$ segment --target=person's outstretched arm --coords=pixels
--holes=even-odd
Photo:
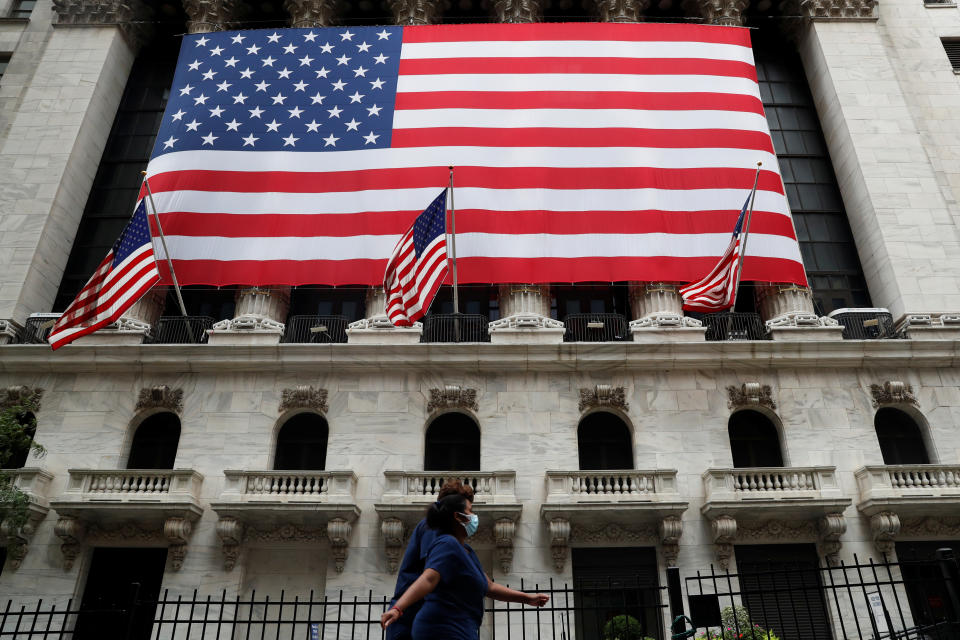
[[[440,575],[436,570],[428,568],[421,575],[404,593],[390,609],[382,614],[381,619],[381,627],[385,629],[399,618],[409,606],[418,602],[434,590],[440,581]]]
[[[548,601],[550,596],[540,593],[527,593],[509,588],[492,581],[488,576],[488,589],[487,596],[499,601],[520,603],[538,607],[545,605]]]

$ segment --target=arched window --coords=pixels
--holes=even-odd
[[[883,458],[884,463],[889,465],[900,464],[930,464],[930,458],[920,428],[912,417],[903,411],[892,407],[885,407],[878,410],[875,417],[875,427]]]
[[[24,429],[24,434],[29,440],[20,446],[13,446],[10,452],[10,457],[2,467],[5,469],[19,469],[24,467],[30,452],[30,445],[35,434],[35,419],[33,414],[29,412],[25,414],[17,416],[17,420]]]
[[[461,413],[452,412],[439,415],[427,428],[425,442],[424,470],[429,471],[445,470],[468,471],[480,471],[480,430],[473,418]]]
[[[782,467],[784,463],[777,428],[769,418],[762,413],[751,410],[743,410],[735,413],[730,417],[728,428],[734,468],[754,467]]]
[[[632,469],[634,465],[631,433],[625,422],[614,414],[606,412],[597,412],[588,415],[581,420],[578,429],[579,466],[581,470],[599,470]]]
[[[328,437],[328,423],[323,417],[313,413],[300,413],[293,416],[285,422],[278,432],[274,465],[274,470],[324,470]]]
[[[180,433],[180,421],[176,415],[168,412],[151,415],[141,423],[134,434],[127,465],[127,469],[174,469]]]

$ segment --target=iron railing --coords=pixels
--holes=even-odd
[[[894,339],[902,339],[907,337],[904,331],[897,331],[891,314],[888,310],[880,308],[871,308],[857,309],[846,308],[833,311],[828,315],[844,327],[842,334],[844,339],[859,340]]]
[[[53,327],[54,322],[59,319],[61,313],[36,313],[30,315],[26,320],[23,327],[20,331],[16,341],[22,344],[46,344],[49,335]]]
[[[316,344],[337,343],[347,343],[347,337],[346,330],[350,320],[344,315],[296,315],[288,318],[282,342],[287,343],[312,343]]]
[[[575,314],[568,314],[563,320],[565,328],[564,341],[569,342],[596,342],[625,341],[631,339],[627,320],[624,315],[613,313],[579,313]]]
[[[422,317],[423,331],[421,338],[422,343],[461,343],[490,342],[488,330],[489,317],[478,314],[430,314]]]
[[[213,327],[214,319],[207,316],[162,316],[154,327],[153,336],[148,343],[155,344],[199,344],[207,342],[207,330]]]
[[[770,335],[758,313],[746,312],[729,312],[725,313],[708,314],[703,316],[702,320],[707,329],[705,336],[706,341],[766,340],[772,339]]]

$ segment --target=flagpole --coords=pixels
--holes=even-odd
[[[737,274],[733,297],[733,303],[730,308],[730,313],[734,312],[740,282],[742,273],[742,266],[746,252],[747,243],[749,231],[755,199],[756,191],[758,185],[759,175],[762,166],[762,162],[758,162],[756,171],[754,184],[750,196],[750,200],[745,227],[743,233],[743,237],[741,249],[738,261]]]
[[[167,246],[164,234],[150,186],[147,177],[147,172],[142,170],[143,182],[146,188],[149,202],[153,211],[153,215],[157,225],[165,255],[182,315],[186,318],[188,316],[172,262]],[[196,342],[191,329],[188,323],[187,328],[192,342]]]
[[[453,294],[453,298],[454,314],[459,314],[458,285],[457,263],[456,250],[456,233],[455,212],[454,193],[453,166],[449,166],[449,185],[450,201],[451,223],[451,238],[452,260]]]

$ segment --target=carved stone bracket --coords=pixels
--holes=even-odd
[[[597,14],[600,20],[604,22],[610,22],[633,23],[641,21],[644,12],[650,4],[650,0],[594,0]]]
[[[169,550],[171,557],[171,568],[175,571],[179,571],[182,567],[186,554],[188,541],[193,529],[191,521],[181,517],[171,517],[166,519],[163,526],[163,536],[170,544]]]
[[[341,0],[284,0],[284,6],[291,17],[291,26],[295,28],[315,28],[332,26],[335,17],[341,7]]]
[[[884,405],[891,404],[908,404],[919,408],[919,402],[914,393],[912,386],[901,381],[886,381],[882,385],[874,384],[870,385],[874,408],[878,408]]]
[[[749,4],[748,0],[687,0],[682,4],[688,13],[701,16],[707,24],[726,26],[743,26],[744,22],[743,12]]]
[[[224,30],[226,24],[235,18],[239,4],[238,0],[182,0],[183,7],[189,19],[187,24],[188,32],[192,34],[205,33]]]
[[[60,517],[55,525],[54,531],[56,536],[62,540],[61,549],[64,559],[64,570],[71,570],[75,560],[79,553],[81,545],[86,534],[86,526],[84,522],[76,518],[70,517]]]
[[[241,544],[242,544],[245,532],[245,526],[243,522],[233,517],[223,517],[218,520],[216,527],[216,532],[222,546],[224,558],[224,571],[231,571],[235,566],[239,558]]]
[[[53,0],[53,9],[57,16],[57,25],[81,26],[98,25],[117,25],[134,50],[149,38],[149,28],[147,21],[151,13],[147,5],[139,0]]]
[[[682,534],[683,527],[681,518],[677,516],[669,516],[664,518],[660,521],[658,530],[664,558],[667,567],[676,566],[679,552],[679,540]]]
[[[13,571],[19,569],[29,550],[29,543],[35,532],[37,527],[46,515],[48,510],[39,508],[35,504],[31,504],[27,522],[15,530],[9,521],[5,520],[0,523],[0,540],[5,541],[7,548],[8,564]]]
[[[745,382],[739,388],[733,385],[727,386],[728,402],[728,408],[732,410],[761,406],[772,410],[776,410],[776,404],[772,396],[772,391],[770,385],[762,385],[758,382]]]
[[[845,533],[847,528],[846,521],[842,513],[831,513],[823,516],[818,523],[818,531],[820,543],[820,551],[825,558],[828,564],[833,565],[837,563],[841,546],[840,537]]]
[[[33,412],[40,410],[40,403],[45,389],[37,387],[19,386],[12,386],[4,389],[0,389],[0,409],[6,409],[15,406],[23,406]]]
[[[892,554],[894,548],[894,542],[901,529],[901,522],[899,517],[896,513],[890,512],[883,512],[872,515],[870,519],[870,526],[875,546],[880,553],[884,555]]]
[[[284,389],[279,407],[279,412],[282,413],[296,409],[307,409],[314,410],[322,414],[326,414],[328,410],[328,393],[327,389],[321,388],[317,388],[307,385],[298,385],[297,387]]]
[[[160,385],[149,388],[145,388],[140,390],[135,410],[138,412],[149,409],[164,409],[178,414],[182,414],[183,408],[183,389],[172,389],[165,385]]]
[[[608,407],[618,409],[624,412],[629,411],[629,405],[626,399],[626,392],[623,386],[613,387],[611,385],[599,384],[592,389],[586,388],[580,388],[580,399],[578,408],[581,413],[591,409],[602,408]]]
[[[421,25],[434,24],[447,3],[440,0],[389,0],[390,8],[394,15],[395,23],[399,25]]]
[[[734,517],[727,515],[722,515],[712,520],[711,525],[714,543],[716,548],[716,554],[719,565],[725,571],[729,569],[729,564],[733,551],[733,544],[737,534],[737,522]]]
[[[478,411],[479,407],[477,401],[477,393],[476,389],[467,388],[465,389],[458,385],[445,385],[443,389],[435,388],[429,390],[430,398],[428,402],[427,409],[428,414],[439,410],[456,409],[465,409],[474,411]]]
[[[542,0],[494,0],[493,7],[498,21],[504,23],[530,23],[543,21],[543,4]]]
[[[346,520],[342,518],[333,518],[327,524],[327,535],[330,541],[331,553],[333,557],[336,571],[339,573],[343,572],[348,552],[349,540],[352,530],[352,525]]]
[[[386,518],[381,523],[381,531],[384,541],[388,572],[392,573],[396,571],[404,551],[405,529],[403,521],[398,518]]]
[[[494,538],[496,546],[496,555],[500,565],[501,571],[506,574],[511,572],[513,556],[514,539],[516,531],[516,525],[515,521],[509,518],[501,518],[496,521],[494,525]]]
[[[0,345],[7,344],[13,344],[18,342],[21,336],[22,326],[11,319],[0,319]]]
[[[565,566],[569,550],[569,543],[571,536],[571,528],[569,520],[561,518],[555,518],[549,522],[551,553],[553,559],[554,567],[557,572],[562,572]]]

